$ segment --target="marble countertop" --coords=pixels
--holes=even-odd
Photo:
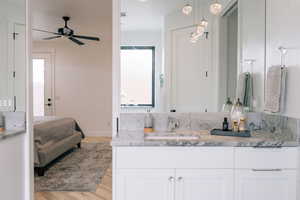
[[[25,133],[27,131],[24,129],[17,129],[15,130],[7,130],[3,132],[0,132],[0,141],[9,138]]]
[[[240,147],[294,147],[299,145],[297,139],[288,136],[271,133],[260,131],[256,131],[251,133],[251,137],[247,138],[224,136],[218,136],[210,135],[209,131],[183,131],[176,133],[176,135],[183,136],[189,136],[198,137],[198,139],[188,139],[184,140],[180,139],[162,139],[158,140],[146,139],[143,131],[120,131],[119,136],[112,139],[111,145],[116,147],[119,146],[217,146]],[[151,133],[145,135],[147,136],[167,136],[171,133],[165,133]]]

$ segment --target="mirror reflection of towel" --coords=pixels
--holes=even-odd
[[[248,72],[244,72],[246,73],[241,73],[239,76],[237,90],[237,98],[239,98],[242,103],[244,107],[247,107],[251,109],[252,105],[253,97],[253,83],[251,74]]]
[[[286,80],[287,72],[287,68],[283,68],[280,66],[273,66],[268,69],[267,78],[266,88],[265,99],[265,111],[268,111],[273,113],[277,113],[282,112],[284,107],[285,89]]]

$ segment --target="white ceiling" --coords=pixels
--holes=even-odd
[[[94,34],[92,35],[99,34],[99,28],[101,20],[111,20],[111,0],[32,0],[33,22],[33,28],[46,30],[56,32],[59,27],[63,27],[64,23],[61,16],[70,16],[71,20],[69,23],[70,28],[75,29],[76,33]],[[43,37],[47,37],[52,35],[39,33],[33,30],[33,39],[38,40]]]
[[[122,0],[121,7],[121,12],[126,12],[127,16],[126,17],[122,17],[121,21],[122,25],[122,31],[146,30],[157,30],[161,29],[163,20],[163,16],[180,9],[190,0]]]

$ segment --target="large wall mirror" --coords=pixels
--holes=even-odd
[[[239,99],[249,111],[259,111],[263,110],[264,96],[265,49],[265,0],[228,0],[220,1],[223,10],[216,15],[211,10],[212,1],[206,0],[124,0],[121,3],[121,112],[143,112],[150,109],[156,112],[221,112],[224,104],[229,100],[233,102]]]
[[[1,0],[0,5],[0,111],[25,111],[26,77],[26,46],[25,21],[26,8],[25,5],[25,0]]]

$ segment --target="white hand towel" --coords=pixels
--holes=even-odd
[[[266,97],[265,104],[265,111],[268,111],[273,113],[277,113],[282,111],[283,109],[285,93],[285,84],[287,71],[286,68],[282,68],[281,66],[273,66],[268,69],[266,88],[266,92],[265,97]]]

